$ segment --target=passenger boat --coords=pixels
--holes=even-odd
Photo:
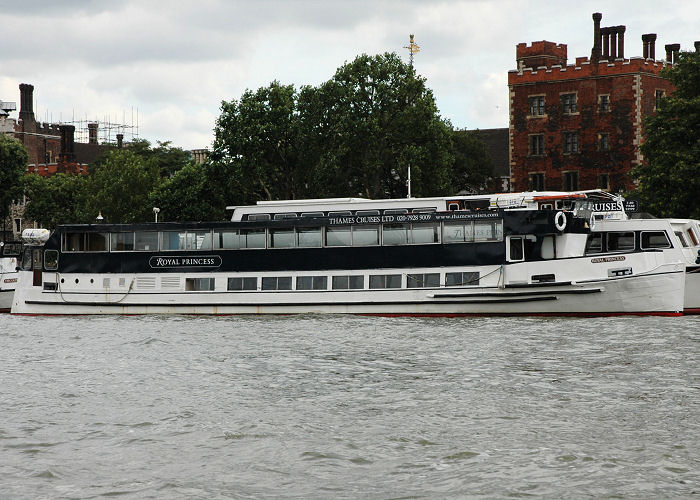
[[[676,238],[681,248],[686,264],[686,281],[685,286],[684,309],[684,314],[700,314],[700,221],[692,219],[669,219]]]
[[[21,255],[22,246],[21,242],[8,241],[6,242],[0,242],[0,313],[6,312],[10,312],[15,289],[18,279],[18,273],[16,269],[18,266],[18,260]]]
[[[670,223],[666,221],[632,227],[623,219],[618,226],[601,228],[594,218],[601,215],[608,225],[616,219],[585,205],[606,197],[598,193],[530,194],[384,200],[346,199],[273,201],[235,208],[229,222],[60,225],[43,245],[27,246],[11,312],[18,314],[228,314],[349,313],[379,315],[611,315],[634,314],[679,315],[683,310],[685,266],[680,249],[672,244]]]

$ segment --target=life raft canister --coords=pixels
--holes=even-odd
[[[560,211],[555,214],[554,220],[554,224],[556,229],[561,232],[562,231],[566,228],[567,222],[566,216],[564,212]]]

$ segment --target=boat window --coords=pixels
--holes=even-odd
[[[249,221],[265,221],[270,220],[270,214],[248,214],[247,219]]]
[[[85,251],[85,233],[72,233],[64,233],[62,240],[62,250],[65,252],[74,252]]]
[[[358,216],[376,216],[380,215],[380,214],[379,210],[361,210],[356,212],[357,217]]]
[[[324,217],[324,213],[322,212],[303,212],[305,213],[301,213],[301,217],[305,218],[309,218]]]
[[[241,248],[265,248],[266,237],[266,233],[265,229],[242,229],[240,232],[240,242]]]
[[[87,245],[87,251],[94,252],[102,252],[108,250],[108,243],[109,233],[86,233]]]
[[[350,211],[333,211],[328,213],[329,218],[330,217],[337,217],[342,216],[340,217],[348,216],[352,216],[352,212]]]
[[[46,250],[44,253],[44,268],[47,270],[57,270],[58,264],[58,258],[59,258],[57,250]]]
[[[585,254],[594,254],[603,252],[602,243],[602,233],[593,233],[588,235],[585,250]]]
[[[379,227],[375,225],[376,226],[356,226],[352,227],[352,242],[353,246],[368,246],[379,245]]]
[[[663,231],[643,231],[641,234],[641,248],[645,249],[660,248],[671,248],[671,244],[665,232]]]
[[[540,251],[540,257],[547,260],[555,258],[556,254],[555,249],[555,239],[554,235],[547,235],[542,238],[542,243]]]
[[[206,250],[211,249],[211,231],[201,230],[199,231],[163,231],[161,234],[161,250]]]
[[[397,224],[383,224],[383,245],[404,245],[409,243],[409,234],[410,224]]]
[[[474,237],[475,241],[499,241],[503,239],[502,221],[474,221]]]
[[[468,221],[466,222],[445,222],[443,228],[443,243],[454,243],[469,242],[473,241],[473,222]]]
[[[435,287],[439,287],[440,283],[440,273],[427,273],[425,274],[407,274],[407,288],[416,288]]]
[[[448,210],[451,211],[455,211],[459,210],[460,206],[458,202],[449,202],[448,205]]]
[[[313,227],[309,228],[305,227],[298,227],[296,231],[297,246],[302,247],[322,247],[322,227]]]
[[[186,232],[170,231],[162,231],[161,234],[161,250],[178,250],[186,248],[185,247]]]
[[[445,278],[445,286],[468,286],[479,285],[480,273],[478,272],[455,272],[453,273],[446,273]]]
[[[257,277],[229,277],[228,280],[227,289],[231,291],[256,290],[257,288]]]
[[[351,246],[352,241],[351,228],[350,226],[342,226],[338,227],[326,227],[326,246]]]
[[[152,231],[146,231],[140,232],[135,232],[135,237],[134,250],[139,251],[158,251],[158,232]]]
[[[192,249],[201,250],[212,250],[212,232],[208,230],[200,230],[198,231],[188,231],[188,238],[192,238]]]
[[[541,203],[540,205],[540,209],[545,210],[551,210],[554,208],[552,204],[553,203]]]
[[[413,223],[411,229],[411,242],[415,244],[439,243],[439,227],[437,224],[429,223]]]
[[[270,229],[268,232],[268,248],[287,248],[294,247],[295,243],[295,235],[294,228],[279,228],[277,229]]]
[[[332,289],[364,289],[364,275],[350,275],[348,276],[332,276]]]
[[[276,213],[278,214],[274,214],[274,220],[281,220],[288,219],[297,218],[297,214],[295,213]]]
[[[688,228],[687,230],[688,236],[689,236],[693,246],[698,246],[698,240],[692,228]]]
[[[327,290],[327,276],[300,276],[296,278],[296,290]]]
[[[389,275],[370,275],[369,286],[370,289],[394,289],[402,287],[402,274],[391,274]]]
[[[24,250],[23,255],[21,266],[22,270],[28,271],[32,269],[32,248],[27,246]]]
[[[436,209],[431,207],[427,207],[425,208],[420,208],[414,209],[413,208],[412,213],[432,213],[436,212]]]
[[[290,275],[286,277],[262,277],[262,290],[292,290],[292,279]]]
[[[186,278],[185,289],[187,291],[213,291],[215,288],[215,278]]]
[[[635,246],[634,241],[634,232],[609,232],[607,235],[607,250],[612,252],[615,251],[625,251],[634,250]]]
[[[531,278],[531,282],[534,283],[552,283],[556,282],[556,279],[555,274],[548,274],[532,275]]]
[[[509,261],[520,261],[524,260],[524,249],[523,245],[524,239],[521,237],[509,237]]]
[[[22,243],[5,243],[2,247],[2,254],[5,256],[17,256],[21,255],[22,251]]]
[[[134,232],[129,232],[127,233],[110,233],[111,251],[134,251]]]
[[[676,231],[675,234],[678,238],[680,240],[681,244],[684,248],[688,248],[688,244],[682,232],[680,231]]]
[[[406,214],[408,213],[408,209],[388,209],[384,210],[384,215],[391,215]]]
[[[214,243],[213,247],[216,249],[236,249],[240,248],[240,241],[239,234],[238,230],[214,230]]]

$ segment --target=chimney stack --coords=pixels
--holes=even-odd
[[[617,27],[618,44],[618,48],[617,53],[618,58],[624,59],[624,34],[626,30],[626,26],[622,25]]]
[[[700,52],[700,41],[695,41],[694,44],[695,50],[696,52]]]
[[[59,127],[61,138],[61,146],[59,156],[59,162],[64,164],[69,163],[75,163],[74,144],[74,136],[75,126],[71,125],[60,125]]]
[[[610,54],[610,40],[611,28],[605,27],[600,29],[600,33],[602,38],[602,52],[601,57],[605,60],[609,60]]]
[[[591,54],[591,63],[596,64],[600,60],[601,54],[601,34],[600,23],[602,19],[602,13],[594,13],[592,16],[594,23],[594,43]]]
[[[98,123],[88,123],[88,125],[89,141],[88,139],[89,144],[97,144],[98,142]]]
[[[651,33],[642,35],[643,47],[643,58],[648,59],[655,60],[655,41],[658,36],[654,33]]]
[[[123,134],[119,133],[120,134],[116,134],[117,142],[117,148],[121,149],[123,146]]]
[[[33,111],[33,95],[34,85],[23,83],[19,85],[20,95],[20,108],[19,119],[26,122],[35,122],[35,119]]]
[[[677,44],[669,44],[665,45],[666,53],[666,61],[670,63],[674,64],[678,62],[679,53],[680,49],[680,44],[676,43]]]

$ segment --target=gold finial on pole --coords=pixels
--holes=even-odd
[[[411,68],[413,65],[413,58],[414,54],[419,52],[420,51],[420,47],[414,42],[414,35],[410,33],[410,42],[408,46],[403,47],[409,50],[410,58],[410,62]]]

